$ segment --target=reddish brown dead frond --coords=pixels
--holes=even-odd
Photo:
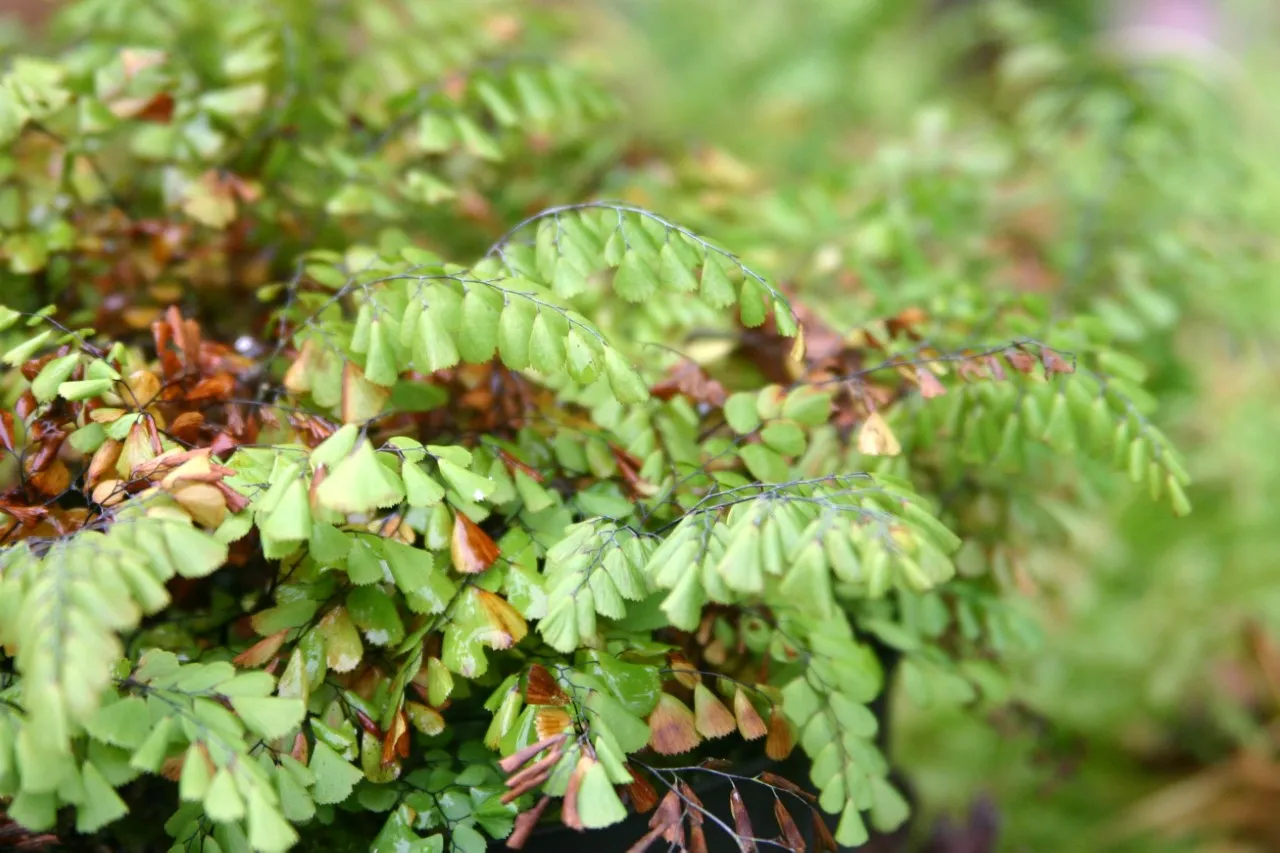
[[[649,781],[635,768],[628,765],[627,769],[633,779],[626,787],[632,806],[637,813],[644,814],[654,809],[658,802],[657,791]]]
[[[502,448],[496,448],[497,454],[507,467],[511,473],[522,472],[538,483],[542,483],[545,479],[541,473],[536,469],[524,463]]]
[[[506,848],[514,850],[521,850],[537,824],[550,801],[550,797],[544,795],[538,801],[533,808],[521,813],[515,818],[514,827],[506,842]]]
[[[535,728],[539,738],[544,739],[567,734],[572,730],[573,724],[572,718],[568,712],[561,708],[555,707],[542,707],[535,712]]]
[[[669,654],[669,664],[672,676],[684,687],[693,690],[701,680],[701,674],[683,655],[677,652]]]
[[[690,751],[697,747],[703,738],[698,734],[694,713],[676,697],[663,693],[649,719],[651,732],[650,745],[656,752],[666,755],[674,755]]]
[[[474,592],[487,620],[490,632],[486,640],[495,648],[509,648],[526,636],[528,629],[526,620],[507,600],[496,594],[477,588]]]
[[[763,771],[757,777],[761,782],[802,797],[810,802],[816,802],[816,796],[790,780],[768,771]]]
[[[410,732],[408,720],[405,710],[401,707],[393,717],[390,725],[383,738],[381,761],[382,766],[387,767],[398,761],[408,757],[410,744]]]
[[[794,733],[790,724],[786,719],[780,708],[774,707],[770,714],[765,751],[768,757],[778,762],[789,756],[795,746]]]
[[[678,789],[684,799],[689,805],[687,812],[689,827],[689,853],[707,853],[707,848],[703,826],[704,822],[704,813],[701,801],[687,782],[682,780],[677,783]]]
[[[456,512],[451,545],[451,552],[455,569],[464,574],[477,574],[485,571],[499,559],[499,550],[492,538],[462,512]]]
[[[692,360],[684,359],[671,368],[664,379],[651,387],[651,395],[665,401],[681,394],[695,404],[707,404],[720,409],[727,399],[727,392],[721,383],[709,376],[703,368]]]
[[[562,821],[564,825],[580,832],[584,829],[578,809],[577,799],[585,773],[596,762],[584,755],[580,757],[569,779],[562,803]]]
[[[57,835],[51,833],[30,831],[23,827],[3,814],[0,814],[0,850],[29,851],[57,850],[63,849],[61,841]]]
[[[746,692],[741,687],[735,692],[734,701],[734,712],[739,730],[743,738],[749,740],[754,740],[765,736],[768,730],[763,720],[755,708]]]
[[[738,789],[734,786],[730,793],[730,805],[737,842],[742,853],[756,853],[758,848],[754,838],[754,829],[745,805]]]
[[[525,699],[530,704],[539,705],[562,706],[568,704],[569,698],[549,671],[543,665],[534,663],[530,667],[526,676]]]
[[[932,399],[946,394],[946,389],[932,370],[922,366],[917,368],[915,373],[921,396],[926,399]]]
[[[780,829],[782,839],[788,849],[794,853],[805,853],[807,846],[802,835],[785,805],[781,799],[774,799],[774,813]]]
[[[814,853],[838,853],[839,847],[821,812],[816,808],[811,808],[811,813],[814,844]]]
[[[287,629],[271,635],[259,641],[235,657],[232,662],[239,667],[251,668],[263,666],[277,654],[282,646],[288,633]]]
[[[548,749],[562,744],[567,738],[567,734],[562,733],[542,739],[521,749],[502,759],[498,763],[503,772],[510,774],[515,772],[533,757]]]
[[[698,682],[694,690],[694,702],[696,726],[699,733],[706,738],[716,738],[723,737],[736,730],[736,722],[734,716],[720,699],[714,695],[705,683]]]
[[[609,447],[617,465],[624,484],[634,499],[654,496],[657,492],[657,487],[641,478],[639,471],[642,466],[641,461],[631,454],[610,443]]]

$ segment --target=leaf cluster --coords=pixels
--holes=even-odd
[[[419,19],[409,6],[345,3],[334,18],[288,2],[277,16],[238,8],[223,19],[199,4],[81,2],[67,10],[65,25],[93,35],[51,60],[17,59],[0,84],[0,139],[9,148],[0,196],[8,271],[0,283],[4,408],[0,412],[0,644],[0,793],[9,817],[32,831],[110,833],[144,803],[147,776],[175,785],[179,806],[162,824],[173,849],[285,851],[310,834],[377,816],[373,850],[482,851],[492,838],[518,848],[544,818],[584,832],[653,811],[648,838],[694,849],[712,817],[688,791],[684,775],[758,752],[777,762],[802,747],[818,807],[838,818],[821,843],[855,845],[906,820],[908,804],[890,781],[875,703],[889,689],[883,647],[904,651],[907,686],[992,698],[1001,686],[987,659],[1018,640],[1001,551],[1019,536],[1017,491],[1034,491],[1040,469],[1070,474],[1081,459],[1105,458],[1185,513],[1185,470],[1149,417],[1139,364],[1111,347],[1091,317],[1058,318],[1042,298],[948,291],[947,300],[886,302],[843,327],[817,302],[695,230],[633,203],[565,199],[558,156],[592,172],[603,99],[569,70],[472,61],[488,49],[504,57],[524,25],[494,4]],[[443,65],[417,64],[413,40],[434,26]],[[338,31],[348,22],[371,41],[348,67]],[[753,834],[743,806],[731,798],[736,837]],[[796,850],[794,822],[777,815],[782,839]],[[803,799],[803,791],[758,776],[754,781]],[[57,159],[63,171],[27,169]]]

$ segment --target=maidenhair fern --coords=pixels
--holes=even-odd
[[[339,832],[377,850],[482,851],[491,839],[519,848],[542,820],[585,832],[652,811],[647,840],[691,840],[726,825],[688,786],[689,773],[763,757],[781,763],[799,744],[809,776],[788,781],[768,770],[747,780],[833,815],[834,839],[851,846],[903,823],[910,810],[890,778],[875,702],[891,687],[884,646],[906,654],[904,678],[993,693],[999,678],[985,661],[1017,632],[1002,606],[1001,545],[1021,533],[1010,493],[1036,489],[1042,467],[1071,476],[1086,457],[1106,459],[1185,513],[1185,470],[1149,416],[1140,368],[1086,318],[1060,318],[1043,299],[951,292],[955,305],[908,301],[844,324],[714,240],[635,203],[567,200],[555,186],[554,159],[598,139],[582,124],[606,115],[602,97],[567,68],[477,60],[519,33],[503,4],[428,4],[443,17],[420,16],[416,4],[338,4],[365,44],[351,69],[335,70],[347,33],[303,4],[285,3],[278,15],[178,3],[168,16],[129,2],[142,23],[127,33],[118,6],[86,0],[68,10],[66,25],[102,29],[55,61],[15,60],[0,89],[0,134],[17,163],[0,198],[24,200],[6,220],[0,480],[0,792],[8,817],[33,831],[130,836],[183,849],[282,851]],[[160,779],[177,788],[177,811],[146,827],[148,799]],[[416,67],[419,29],[456,35]],[[736,787],[728,800],[736,836],[756,834]],[[796,823],[779,805],[779,836],[796,850]],[[223,55],[188,49],[206,25]],[[834,846],[817,810],[818,845]],[[31,164],[65,163],[55,177]]]

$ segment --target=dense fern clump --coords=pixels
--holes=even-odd
[[[1028,630],[1001,595],[1018,577],[1010,552],[1033,525],[1022,497],[1089,458],[1113,464],[1183,514],[1187,476],[1167,440],[1148,419],[1141,364],[1112,346],[1109,327],[1089,314],[1062,316],[1044,296],[981,287],[961,268],[928,294],[907,289],[849,320],[709,236],[741,231],[753,256],[787,244],[789,235],[693,212],[694,229],[638,203],[583,199],[645,196],[643,176],[627,186],[628,141],[612,122],[617,105],[571,68],[527,59],[559,37],[557,15],[502,3],[281,3],[270,7],[81,0],[63,14],[69,46],[53,58],[15,57],[0,82],[3,409],[0,413],[0,642],[0,792],[8,818],[34,832],[113,834],[133,849],[288,850],[307,832],[356,835],[374,813],[373,850],[480,851],[494,839],[518,848],[542,820],[586,831],[652,811],[648,841],[698,848],[704,833],[730,828],[705,816],[685,777],[762,752],[775,761],[802,747],[809,779],[743,778],[837,817],[833,838],[815,821],[818,846],[854,845],[907,819],[870,709],[886,689],[886,648],[898,649],[909,689],[999,695],[996,656]],[[734,789],[734,833],[802,843],[786,808],[775,830],[744,810]],[[902,176],[907,192],[937,193],[940,174]],[[862,236],[867,246],[903,238],[887,231]]]

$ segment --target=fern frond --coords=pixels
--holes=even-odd
[[[738,257],[689,230],[644,208],[609,202],[591,202],[548,209],[517,224],[491,247],[487,257],[496,259],[512,274],[541,282],[562,297],[571,299],[587,292],[590,278],[611,273],[612,292],[623,301],[643,305],[665,292],[686,301],[694,295],[713,310],[737,307],[744,326],[757,328],[772,316],[781,334],[792,336],[799,326],[788,301],[770,279],[744,264]]]
[[[43,775],[42,768],[63,766],[56,758],[67,755],[72,740],[100,706],[114,669],[123,654],[120,634],[136,627],[144,614],[155,613],[170,601],[164,584],[174,576],[199,577],[218,569],[226,559],[226,548],[208,534],[193,527],[189,516],[169,506],[125,507],[105,532],[87,530],[44,544],[28,542],[0,551],[0,638],[13,655],[21,678],[19,701],[28,713],[26,751],[19,763],[24,790],[42,794],[55,790],[59,780]]]
[[[717,492],[690,509],[652,553],[644,569],[655,588],[670,591],[661,606],[673,624],[686,630],[696,629],[705,602],[751,606],[758,602],[783,600],[813,619],[835,619],[839,590],[841,597],[879,597],[898,584],[922,591],[946,580],[955,572],[949,557],[959,540],[922,507],[909,486],[864,475],[768,486],[754,483]]]
[[[883,689],[881,669],[872,652],[855,640],[843,614],[834,618],[788,622],[783,633],[788,643],[794,643],[804,659],[801,673],[782,687],[782,708],[799,732],[799,742],[812,761],[809,777],[819,790],[819,803],[826,812],[841,815],[835,838],[843,845],[856,846],[865,842],[869,836],[861,813],[869,810],[872,824],[881,832],[890,832],[906,819],[907,803],[886,779],[889,766],[874,743],[879,721],[865,705]]]
[[[543,573],[544,588],[550,602],[546,614],[539,620],[538,629],[548,644],[560,651],[570,651],[587,638],[596,636],[596,615],[619,621],[626,616],[626,602],[642,601],[650,590],[641,571],[653,548],[650,542],[633,531],[599,519],[589,519],[565,529],[563,539],[547,551]]]

